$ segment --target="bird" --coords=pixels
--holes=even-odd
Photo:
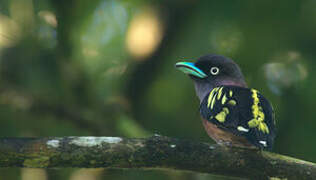
[[[199,110],[204,128],[209,136],[217,143],[221,145],[238,147],[265,150],[271,151],[276,134],[276,127],[274,111],[271,103],[257,90],[253,88],[249,88],[239,66],[231,59],[222,55],[210,54],[199,57],[196,62],[179,62],[175,64],[176,68],[189,76],[193,81],[196,94],[200,101],[200,105]]]

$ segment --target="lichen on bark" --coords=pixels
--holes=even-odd
[[[107,168],[139,168],[146,169],[159,168],[183,170],[227,176],[242,177],[252,179],[303,179],[316,179],[316,165],[313,163],[273,153],[257,150],[223,146],[206,143],[172,138],[161,136],[155,136],[148,138],[130,138],[108,137],[65,137],[35,138],[0,138],[0,167],[19,167],[54,168],[58,167]]]

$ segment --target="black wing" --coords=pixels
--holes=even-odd
[[[247,138],[250,143],[262,149],[271,149],[274,141],[276,128],[275,128],[274,113],[272,107],[266,98],[263,97],[257,90],[233,86],[224,86],[215,88],[205,97],[200,106],[200,112],[203,117],[220,128],[230,132],[238,136],[243,136]]]

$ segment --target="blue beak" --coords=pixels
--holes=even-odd
[[[192,75],[199,78],[206,78],[207,76],[203,71],[194,65],[194,63],[188,62],[179,62],[175,64],[175,67],[181,71],[186,74]]]

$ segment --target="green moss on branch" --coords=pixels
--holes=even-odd
[[[67,167],[98,168],[98,167],[109,168],[164,168],[190,171],[254,179],[307,179],[316,179],[316,164],[268,152],[246,149],[225,147],[211,144],[177,139],[160,136],[155,136],[150,138],[142,138],[136,139],[130,138],[108,137],[83,137],[43,138],[4,138],[0,139],[0,167],[29,167],[44,168]]]

